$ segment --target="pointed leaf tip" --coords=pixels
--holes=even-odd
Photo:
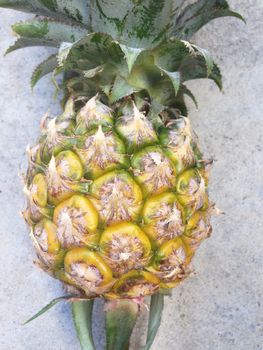
[[[119,75],[117,75],[113,84],[110,89],[108,97],[111,104],[116,102],[125,97],[130,95],[131,94],[135,91],[133,87],[128,84],[128,82]]]
[[[119,45],[125,56],[129,71],[130,73],[138,57],[143,50],[144,49],[139,48],[135,48],[129,47],[125,45],[119,44]]]
[[[49,303],[33,316],[25,322],[22,324],[25,325],[29,323],[37,318],[46,312],[58,303],[64,300],[66,300],[72,298],[72,295],[67,295],[65,296],[59,297],[54,299]]]
[[[58,65],[57,59],[56,55],[51,55],[45,60],[36,67],[31,77],[31,88],[33,89],[37,83],[41,78],[55,70]]]
[[[172,32],[178,39],[184,39],[188,40],[190,38],[201,28],[209,22],[215,19],[222,17],[235,17],[245,22],[244,18],[238,13],[234,11],[232,11],[227,1],[225,0],[196,0],[194,3],[190,4],[183,9],[179,14],[176,19]]]
[[[180,87],[180,72],[177,71],[173,72],[168,71],[159,67],[161,71],[167,75],[171,81],[173,85],[175,93],[175,95],[177,94]]]
[[[6,55],[14,51],[22,48],[38,46],[42,46],[57,47],[57,43],[56,43],[52,41],[43,39],[35,38],[26,38],[20,37],[22,38],[18,38],[13,45],[12,45],[6,50],[5,55]]]

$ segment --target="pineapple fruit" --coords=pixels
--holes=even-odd
[[[211,234],[210,217],[214,207],[208,196],[209,169],[211,161],[204,159],[198,147],[198,140],[186,115],[185,94],[196,101],[184,82],[192,79],[211,78],[221,88],[221,77],[219,69],[207,51],[186,40],[210,20],[222,16],[242,17],[229,9],[226,1],[199,0],[185,6],[185,1],[127,0],[122,2],[85,0],[61,1],[30,1],[0,0],[0,5],[43,16],[13,25],[13,30],[20,37],[7,52],[29,46],[44,45],[57,48],[57,52],[49,57],[37,67],[32,76],[32,87],[45,74],[53,72],[53,82],[58,74],[63,78],[54,85],[63,92],[63,114],[54,118],[45,115],[41,123],[41,136],[34,146],[27,149],[29,165],[25,178],[24,191],[28,202],[23,214],[29,227],[40,265],[48,273],[61,281],[75,300],[90,300],[101,296],[121,307],[120,299],[127,303],[141,302],[145,296],[161,295],[177,285],[189,275],[191,261],[200,243]],[[121,344],[119,350],[127,347]]]
[[[87,100],[81,99],[81,107],[77,108],[73,97],[68,98],[63,115],[52,119],[46,118],[42,123],[42,135],[38,143],[28,150],[29,162],[25,190],[28,205],[24,212],[38,256],[44,269],[67,284],[76,287],[76,293],[88,298],[102,295],[108,298],[139,298],[146,295],[150,295],[160,290],[174,287],[188,275],[190,262],[199,244],[209,236],[211,230],[210,221],[211,204],[207,192],[207,162],[203,160],[197,146],[197,140],[191,129],[188,119],[180,116],[157,129],[147,118],[145,108],[149,108],[148,103],[139,110],[132,98],[128,98],[113,110],[101,102],[98,95]]]

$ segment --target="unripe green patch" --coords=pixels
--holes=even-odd
[[[150,146],[145,148],[141,151],[137,153],[132,157],[131,162],[132,167],[135,178],[141,185],[146,195],[153,193],[161,193],[168,189],[172,189],[175,185],[176,171],[174,166],[170,160],[164,153],[160,147],[154,146]]]
[[[46,21],[34,21],[30,22],[26,22],[22,24],[21,23],[15,24],[11,28],[19,35],[24,37],[37,38],[44,38],[48,33],[48,22]]]
[[[67,150],[68,151],[63,151],[61,152],[55,157],[57,170],[60,176],[61,176],[72,181],[79,181],[83,176],[83,168],[80,160],[78,156],[78,155],[71,151]]]

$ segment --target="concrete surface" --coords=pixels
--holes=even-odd
[[[263,249],[262,222],[263,204],[262,148],[263,126],[263,39],[263,0],[229,0],[233,7],[243,13],[247,20],[247,26],[233,19],[223,19],[209,25],[198,34],[196,41],[214,52],[224,75],[224,95],[220,93],[212,83],[202,81],[189,84],[196,94],[199,101],[199,111],[192,109],[191,118],[200,137],[203,149],[216,160],[212,173],[211,196],[226,214],[214,220],[214,232],[212,238],[202,245],[194,262],[196,274],[173,292],[173,297],[166,299],[162,325],[152,349],[157,350],[263,350],[263,315],[262,304],[263,282],[262,261]],[[3,59],[2,54],[12,39],[9,27],[12,23],[27,16],[7,10],[0,10],[1,19],[0,30],[0,84],[1,88],[0,139],[0,205],[1,221],[0,226],[1,240],[0,263],[1,274],[0,283],[0,350],[80,350],[71,321],[69,305],[61,304],[26,327],[20,324],[52,299],[62,294],[60,284],[39,271],[33,266],[34,252],[23,221],[17,214],[24,204],[20,180],[17,175],[26,165],[24,151],[28,142],[32,144],[39,130],[39,120],[49,108],[55,114],[59,107],[52,99],[52,90],[49,78],[45,78],[32,94],[29,85],[29,75],[33,68],[46,54],[46,49],[33,48],[14,53]],[[103,339],[100,331],[96,331],[98,349],[102,349]],[[96,314],[101,315],[102,304],[96,308]],[[99,316],[95,329],[102,323]],[[138,343],[133,347],[138,350]]]

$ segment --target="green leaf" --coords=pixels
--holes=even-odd
[[[91,0],[90,2],[92,30],[96,32],[102,32],[110,34],[113,38],[130,47],[139,48],[155,46],[165,38],[166,38],[172,22],[175,13],[174,8],[178,9],[184,1],[182,0],[178,0],[174,2],[173,0],[122,0],[124,1],[114,0],[109,1],[101,0]]]
[[[127,14],[121,36],[120,37],[121,41],[132,47],[150,47],[155,46],[166,38],[172,22],[174,13],[173,10],[173,0],[145,0],[143,1],[136,1],[132,10]]]
[[[209,77],[210,79],[214,80],[214,81],[217,85],[220,90],[222,90],[222,77],[220,69],[217,64],[214,64],[211,74]]]
[[[133,87],[128,84],[127,81],[120,76],[118,75],[115,80],[110,90],[108,97],[111,104],[119,100],[124,97],[128,96],[134,92],[135,91]]]
[[[115,78],[117,74],[126,77],[128,74],[128,68],[124,58],[124,54],[119,45],[108,35],[101,33],[93,33],[88,35],[71,45],[64,45],[59,49],[58,60],[60,65],[64,72],[74,72],[83,78],[83,84],[88,85],[93,79],[97,86],[97,91],[102,90],[109,96]],[[118,83],[113,90],[112,99],[116,99],[120,98],[118,91]],[[124,89],[121,94],[126,94],[126,90]],[[101,73],[103,68],[103,75]]]
[[[75,327],[81,346],[82,350],[95,350],[95,348],[92,335],[92,313],[94,300],[89,300],[89,301],[85,301],[75,302],[72,303],[72,311]]]
[[[66,20],[72,23],[81,23],[84,25],[89,25],[89,16],[88,5],[87,1],[79,0],[73,0],[69,1],[65,0],[0,0],[0,7],[9,8],[20,11],[25,12],[34,13],[38,15],[46,16],[60,20]]]
[[[61,67],[65,64],[71,49],[73,46],[73,44],[71,43],[67,43],[65,42],[61,44],[57,55],[57,60],[60,67]]]
[[[125,18],[127,15],[132,9],[134,5],[131,0],[125,0],[121,1],[115,0],[108,1],[102,0],[90,0],[91,22],[92,31],[97,32],[101,32],[106,33],[112,36],[116,39],[118,39],[123,29]]]
[[[161,72],[163,72],[169,77],[174,87],[175,92],[175,96],[176,95],[180,87],[180,73],[178,72],[170,72],[164,69],[159,68],[163,71]]]
[[[125,56],[129,71],[130,73],[138,57],[143,50],[139,48],[135,48],[129,47],[125,45],[120,44],[120,48],[121,48]]]
[[[154,65],[154,61],[153,57],[146,52],[145,52],[141,56],[136,65],[134,66],[132,74],[130,75],[129,76],[127,80],[130,85],[135,87],[137,91],[143,90],[145,89],[147,90],[155,84],[156,84],[161,80],[163,79],[163,75],[159,68]]]
[[[89,25],[89,4],[88,6],[89,1],[87,0],[45,0],[43,1],[55,3],[54,6],[56,6],[56,11],[57,11],[64,14],[71,19],[76,21],[77,22],[82,23],[85,25]]]
[[[31,87],[33,88],[41,78],[49,73],[53,72],[58,65],[57,59],[56,55],[52,55],[49,57],[37,66],[32,75],[31,80]]]
[[[190,43],[188,41],[180,40],[170,40],[170,41],[153,50],[154,59],[155,65],[164,71],[170,78],[177,92],[179,88],[179,77],[178,72],[180,75],[180,83],[189,80],[203,78],[209,78],[215,81],[215,82],[221,89],[221,75],[219,70],[208,51]]]
[[[20,22],[13,25],[12,28],[15,33],[24,38],[31,39],[40,39],[52,42],[56,45],[59,46],[61,42],[73,42],[78,40],[87,34],[87,30],[81,26],[75,25],[73,26],[67,23],[60,22],[55,20],[51,20],[47,18],[43,19],[32,19],[24,22]]]
[[[144,52],[140,57],[137,62],[133,69],[132,74],[128,76],[127,81],[129,85],[133,87],[134,91],[138,92],[144,90],[148,93],[152,100],[156,100],[159,104],[168,106],[170,102],[175,96],[175,90],[172,82],[170,78],[159,69],[154,63],[154,57],[148,54],[148,52]]]
[[[50,10],[53,11],[55,11],[57,10],[57,1],[55,0],[40,0],[38,1]]]
[[[96,76],[96,75],[102,73],[104,69],[104,65],[100,65],[96,67],[88,70],[83,71],[84,77],[87,78],[92,78]]]
[[[110,62],[117,63],[124,56],[120,48],[116,46],[113,42],[112,38],[108,35],[101,33],[93,33],[87,35],[72,45],[67,56],[67,62],[74,62],[85,59],[86,61],[90,61],[93,65],[93,67],[99,65]],[[114,45],[115,50],[111,50],[111,47]]]
[[[43,39],[33,38],[35,39],[19,38],[18,38],[13,45],[12,45],[6,50],[5,55],[6,55],[14,51],[22,48],[38,46],[44,46],[57,47],[57,43]]]
[[[147,341],[146,345],[141,349],[143,350],[149,350],[151,346],[152,345],[158,330],[161,322],[161,318],[164,305],[164,297],[162,294],[159,293],[155,294],[151,297],[150,311],[149,320],[148,326]]]
[[[38,13],[42,15],[46,15],[49,11],[47,11],[47,9],[36,0],[31,1],[25,0],[0,0],[0,7],[9,8],[20,11],[34,13]]]
[[[220,17],[229,16],[235,17],[240,19],[244,21],[243,17],[239,14],[231,10],[226,0],[199,0],[194,3],[187,6],[184,9],[176,19],[172,33],[176,38],[181,39],[189,40],[199,29],[212,20]]]
[[[62,301],[67,300],[73,297],[70,295],[66,295],[61,297],[56,298],[53,300],[48,304],[44,307],[32,317],[25,322],[24,325],[28,324],[29,323],[40,316],[46,312],[58,303]]]
[[[191,55],[186,58],[182,63],[180,69],[182,82],[192,80],[206,78],[212,79],[221,90],[222,87],[222,79],[220,71],[216,64],[213,61],[213,66],[212,66],[208,68],[207,57],[204,57],[202,54],[198,53],[195,55]]]
[[[190,48],[194,54],[194,49],[192,48],[190,42],[188,47],[185,42],[178,40],[171,41],[170,40],[153,50],[153,53],[155,65],[162,69],[172,72],[179,71],[180,67],[182,63],[191,53]]]
[[[192,44],[192,46],[204,59],[206,64],[207,70],[207,76],[210,76],[212,73],[214,65],[214,63],[213,59],[211,55],[207,50],[200,47],[196,45]]]
[[[129,340],[133,329],[136,323],[137,318],[139,310],[138,304],[131,300],[125,299],[118,299],[120,300],[107,301],[106,308],[106,330],[107,350],[125,350],[129,348]]]

